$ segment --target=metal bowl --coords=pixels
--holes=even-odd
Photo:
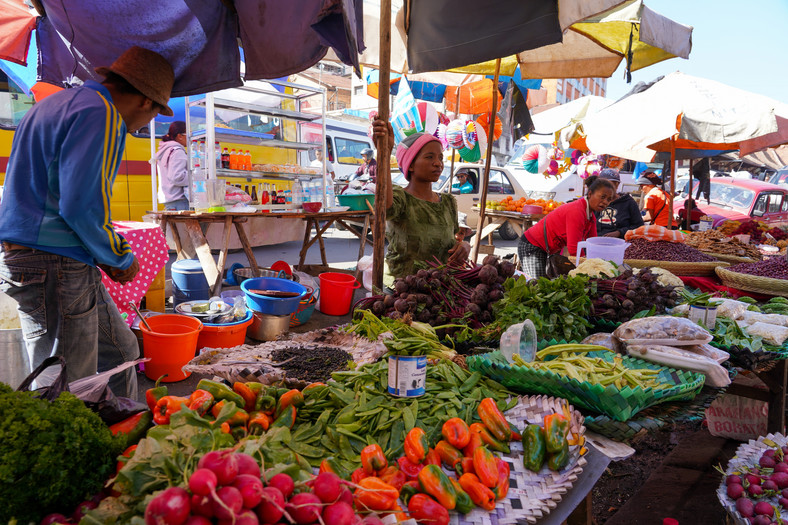
[[[289,330],[291,315],[271,315],[253,311],[252,323],[247,330],[247,336],[258,341],[270,341],[275,340],[281,335],[285,333]]]
[[[261,277],[274,277],[283,278],[299,282],[298,276],[294,274],[290,275],[283,271],[276,271],[269,268],[260,268],[255,272],[251,267],[244,267],[238,268],[232,271],[238,285],[239,285],[244,281],[250,278]]]

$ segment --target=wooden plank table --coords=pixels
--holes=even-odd
[[[188,241],[199,259],[207,280],[215,296],[220,292],[232,229],[235,228],[243,250],[253,271],[259,268],[244,227],[250,217],[261,217],[288,220],[304,220],[306,224],[302,247],[297,268],[303,268],[308,250],[315,242],[319,242],[322,265],[328,267],[323,238],[323,234],[332,224],[337,223],[344,226],[361,240],[358,258],[363,257],[372,211],[349,211],[307,213],[302,211],[294,212],[251,213],[227,212],[198,213],[191,211],[149,211],[157,218],[165,236],[169,225],[178,259],[186,258],[184,241]],[[201,224],[223,223],[222,245],[220,249],[218,262],[214,261],[209,244],[206,239]],[[362,221],[363,225],[360,232],[346,224],[350,220]],[[188,239],[182,240],[176,225],[182,223],[188,235]]]
[[[484,237],[488,237],[488,245],[493,246],[492,235],[501,225],[508,221],[512,224],[519,235],[529,228],[540,219],[544,217],[544,214],[524,214],[516,212],[491,210],[485,210],[486,225],[477,230],[477,234],[472,238],[472,252],[476,244],[481,242]],[[479,213],[478,207],[474,207],[472,211]]]

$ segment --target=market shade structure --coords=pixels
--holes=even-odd
[[[243,78],[247,80],[278,78],[303,71],[323,58],[330,47],[343,62],[358,68],[358,51],[364,48],[361,21],[362,0],[287,0],[247,0],[199,2],[170,0],[164,2],[97,0],[35,0],[35,4],[42,17],[38,19],[36,35],[39,51],[39,75],[41,80],[57,85],[71,84],[75,80],[100,79],[93,68],[110,64],[131,45],[139,45],[159,52],[172,63],[176,76],[173,96],[186,96],[242,85],[241,56],[239,41],[243,49],[245,68]]]
[[[561,146],[565,149],[572,146],[574,140],[583,135],[582,120],[589,116],[612,104],[613,100],[593,95],[587,95],[532,115],[534,129],[532,133],[540,135],[552,135],[560,131]]]
[[[0,44],[0,59],[24,65],[26,61],[30,39],[30,33],[35,27],[36,22],[34,14],[20,0],[0,0]]]

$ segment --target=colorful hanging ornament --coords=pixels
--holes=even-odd
[[[465,128],[463,136],[463,140],[465,148],[469,149],[473,149],[477,142],[476,125],[474,121],[469,120],[465,122]]]
[[[484,130],[486,134],[489,130],[490,113],[484,113],[476,119],[476,123]],[[493,141],[498,140],[502,133],[502,124],[500,119],[496,114],[494,127],[493,132]]]
[[[522,156],[523,168],[530,173],[543,173],[547,168],[549,164],[549,160],[547,158],[547,151],[543,146],[536,144],[527,148]]]
[[[447,125],[443,123],[439,123],[434,134],[438,139],[441,143],[442,149],[446,150],[449,146],[448,142],[446,138]]]
[[[450,147],[457,149],[463,148],[465,144],[464,143],[465,124],[463,120],[455,119],[448,124],[446,131],[446,139]]]
[[[436,131],[439,121],[438,112],[432,105],[426,102],[419,102],[417,105],[418,112],[425,132],[432,134]]]
[[[580,177],[584,179],[593,175],[598,175],[601,171],[601,163],[598,156],[589,152],[579,158],[577,172]]]

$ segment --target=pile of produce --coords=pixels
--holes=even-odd
[[[640,238],[630,240],[630,245],[625,252],[625,259],[653,260],[683,262],[709,262],[717,260],[713,257],[703,253],[697,249],[682,243],[677,243],[666,241],[651,241]]]
[[[727,502],[722,503],[734,502],[735,509],[740,515],[751,523],[758,524],[784,523],[785,512],[788,512],[788,463],[785,458],[788,453],[788,446],[781,447],[770,441],[772,446],[762,452],[756,464],[740,467],[726,475],[724,483]],[[721,500],[723,500],[722,494],[718,493]]]
[[[277,366],[286,371],[288,377],[310,382],[328,381],[334,371],[347,370],[349,364],[354,360],[348,352],[336,347],[324,346],[312,348],[308,354],[296,348],[284,348],[274,350],[271,354],[271,359],[276,363],[283,363]]]
[[[781,297],[773,297],[767,302],[761,305],[759,309],[762,313],[769,314],[773,314],[788,315],[788,299]]]
[[[534,199],[522,197],[520,199],[514,200],[512,196],[508,196],[499,201],[488,201],[486,204],[486,209],[501,211],[505,211],[522,212],[523,206],[528,205],[532,205],[541,206],[543,214],[548,214],[563,203],[552,200]]]
[[[788,234],[786,231],[776,227],[772,227],[762,222],[754,220],[748,220],[743,222],[734,230],[729,235],[739,235],[741,234],[750,235],[750,240],[759,243],[764,242],[766,234],[770,235],[775,241],[779,241],[788,239]]]
[[[436,359],[454,359],[456,352],[443,345],[440,341],[436,331],[431,325],[412,320],[408,313],[401,319],[394,319],[386,317],[379,318],[369,310],[357,310],[352,323],[346,330],[374,341],[381,339],[391,355],[425,356]]]
[[[788,261],[782,256],[770,257],[762,261],[751,263],[743,263],[732,266],[726,269],[733,272],[777,279],[788,279]]]
[[[495,255],[488,255],[480,266],[467,263],[461,265],[439,264],[432,264],[429,269],[420,269],[416,274],[395,280],[393,287],[395,293],[378,295],[363,299],[356,305],[356,309],[369,309],[376,315],[398,319],[409,313],[415,320],[435,326],[458,323],[476,327],[492,321],[492,305],[503,297],[502,283],[508,278],[514,275],[515,265],[507,260],[500,261]]]
[[[616,277],[608,279],[600,278],[591,280],[591,284],[592,316],[611,321],[628,321],[636,314],[643,311],[647,311],[653,314],[663,314],[667,308],[672,308],[677,304],[678,296],[674,286],[663,286],[658,280],[658,276],[648,268],[643,268],[636,274],[629,268]]]
[[[685,244],[704,252],[709,252],[717,254],[733,255],[739,257],[747,257],[757,260],[761,260],[761,254],[757,247],[751,244],[744,243],[737,238],[728,236],[718,230],[708,230],[706,231],[690,232],[685,234]]]

